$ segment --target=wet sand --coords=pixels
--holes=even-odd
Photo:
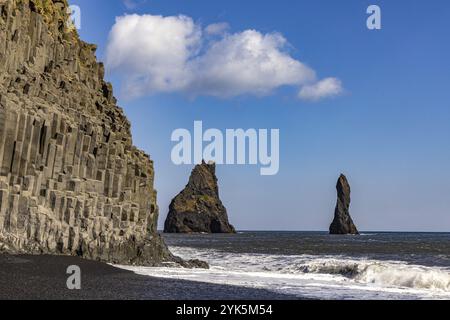
[[[128,271],[119,269],[104,263],[85,260],[76,257],[56,256],[15,256],[0,254],[0,299],[5,300],[72,300],[86,299],[91,300],[239,300],[291,300],[299,298],[279,294],[265,290],[178,280],[156,278],[138,275]],[[67,268],[72,265],[78,265],[81,270],[81,290],[69,290],[66,285],[67,279],[70,275],[66,274]]]

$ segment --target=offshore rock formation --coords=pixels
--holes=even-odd
[[[216,175],[215,174],[215,164],[206,164],[204,161],[201,165],[197,165],[193,170],[190,177],[189,182],[183,191],[173,199],[170,205],[168,217],[165,222],[165,227],[164,232],[169,233],[235,233],[234,227],[229,223],[227,212],[220,199]]]
[[[334,221],[332,223],[330,227],[330,234],[335,234],[339,235],[346,234],[359,234],[358,230],[354,224],[349,212],[350,203],[351,201],[350,197],[351,191],[350,186],[346,177],[342,174],[339,178],[336,186],[337,190],[337,205],[336,205]]]
[[[97,62],[95,55],[96,47],[80,40],[76,31],[68,23],[67,0],[0,0],[0,251],[13,253],[52,254],[66,254],[115,263],[152,265],[175,260],[157,233],[158,210],[153,182],[154,178],[153,164],[148,156],[133,146],[129,123],[113,97],[112,86],[104,81],[104,65]]]

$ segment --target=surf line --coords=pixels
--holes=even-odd
[[[270,129],[270,137],[268,129],[226,129],[225,133],[218,129],[213,128],[203,131],[203,121],[195,121],[194,124],[193,136],[188,129],[178,129],[174,130],[171,137],[171,142],[178,142],[173,148],[171,154],[171,160],[176,165],[185,165],[200,164],[204,161],[209,162],[213,162],[219,165],[260,165],[260,174],[264,176],[272,176],[278,174],[280,166],[279,144],[280,134],[280,129]]]

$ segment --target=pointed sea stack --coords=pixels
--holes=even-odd
[[[219,197],[219,192],[215,170],[215,164],[206,164],[204,161],[201,165],[197,165],[193,170],[190,177],[189,182],[183,191],[172,200],[169,209],[169,213],[165,223],[164,233],[235,233],[234,227],[229,223],[227,212]]]
[[[350,215],[349,210],[351,200],[350,196],[351,192],[350,186],[347,179],[345,175],[341,174],[338,180],[336,188],[337,188],[337,203],[335,211],[335,216],[333,221],[330,227],[330,234],[343,235],[348,234],[352,234],[357,235],[359,233]]]

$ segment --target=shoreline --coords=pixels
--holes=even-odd
[[[242,300],[302,300],[296,296],[279,294],[268,290],[250,288],[228,285],[222,285],[174,279],[159,278],[144,276],[103,263],[69,256],[29,255],[16,255],[0,254],[0,300]],[[66,282],[70,274],[66,274],[67,268],[72,265],[80,266],[81,272],[81,290],[67,290]]]

